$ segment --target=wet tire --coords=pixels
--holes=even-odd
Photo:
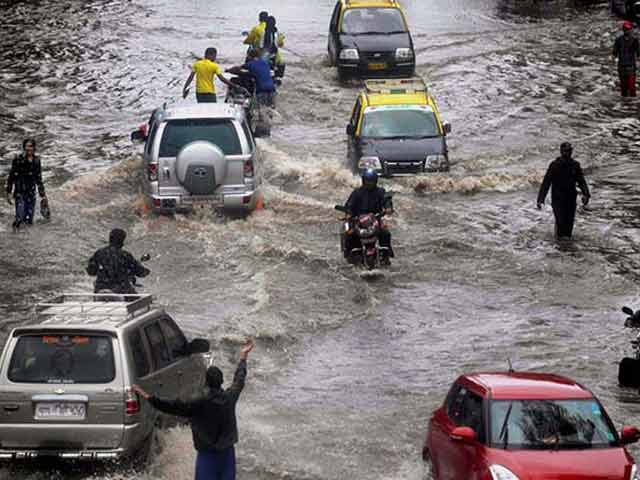
[[[366,266],[368,270],[372,270],[376,268],[377,261],[376,260],[376,256],[372,255],[371,256],[367,255],[366,257],[365,255],[365,266]]]
[[[623,358],[619,365],[618,378],[619,385],[623,387],[632,387],[636,388],[640,387],[640,360],[627,357],[628,358]]]

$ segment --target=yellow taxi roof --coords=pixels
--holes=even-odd
[[[395,0],[344,0],[344,3],[347,8],[356,8],[379,7],[400,7],[399,3]]]
[[[369,106],[398,105],[426,105],[429,103],[425,92],[416,92],[418,93],[398,94],[381,94],[367,94],[367,102]]]
[[[420,77],[403,79],[371,80],[365,80],[365,92],[369,106],[398,105],[429,105],[432,101],[425,83]]]

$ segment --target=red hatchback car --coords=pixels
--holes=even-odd
[[[567,378],[555,375],[534,373],[475,373],[459,377],[450,390],[442,407],[436,410],[430,420],[423,452],[423,459],[429,462],[435,480],[640,480],[634,460],[623,446],[635,442],[640,438],[640,430],[625,426],[619,435],[603,407],[591,392],[581,385]]]

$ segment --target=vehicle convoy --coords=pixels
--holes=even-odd
[[[348,162],[355,173],[371,167],[383,176],[439,171],[448,171],[450,167],[446,137],[451,131],[451,124],[441,119],[435,100],[421,78],[389,80],[366,80],[364,89],[358,96],[346,129],[348,137]]]
[[[640,333],[637,333],[635,339],[631,341],[634,352],[634,357],[626,357],[621,360],[619,364],[618,377],[619,384],[624,387],[632,387],[636,388],[640,387]],[[624,325],[626,328],[630,328],[636,330],[640,329],[640,310],[635,312],[628,307],[623,307],[622,311],[628,315]]]
[[[147,456],[155,430],[166,419],[130,391],[131,384],[144,385],[166,396],[185,398],[194,395],[204,384],[205,360],[201,354],[209,351],[209,341],[200,339],[187,342],[184,334],[171,317],[161,308],[154,306],[150,295],[126,295],[113,302],[110,295],[86,294],[66,294],[36,306],[37,315],[43,320],[38,324],[16,328],[10,334],[0,358],[0,460],[28,460],[40,457],[89,460],[112,459],[136,460],[137,465]]]
[[[132,139],[145,140],[143,190],[153,211],[167,213],[192,210],[197,207],[210,206],[226,211],[248,213],[254,210],[262,194],[262,170],[259,153],[242,107],[230,104],[203,103],[184,107],[155,109],[149,122],[148,135],[142,129],[132,133]]]
[[[397,0],[338,0],[333,11],[329,27],[328,48],[328,57],[331,64],[337,67],[339,79],[344,80],[354,77],[387,77],[391,76],[410,77],[415,74],[415,57],[414,46],[404,12]]]
[[[334,209],[346,215],[340,219],[343,224],[343,229],[341,232],[341,248],[343,255],[351,264],[360,265],[368,270],[372,270],[380,267],[382,258],[389,258],[388,247],[381,246],[379,243],[379,237],[380,231],[383,227],[385,213],[365,213],[352,218],[350,210],[346,207],[341,205],[336,205]],[[349,235],[355,235],[358,241],[351,248],[347,247],[346,237]],[[385,197],[386,204],[390,206],[392,197],[389,193]]]
[[[640,432],[637,428],[624,426],[619,435],[602,405],[588,389],[567,378],[551,374],[510,372],[504,373],[474,373],[460,376],[453,384],[442,406],[435,411],[430,419],[423,451],[423,459],[430,463],[434,479],[474,480],[601,479],[638,480],[636,463],[624,447],[639,440]]]

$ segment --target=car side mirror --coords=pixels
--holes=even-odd
[[[136,130],[132,132],[131,133],[130,137],[132,142],[142,142],[146,141],[147,137],[147,126],[143,124]]]
[[[463,426],[461,427],[457,427],[450,433],[450,438],[455,441],[459,441],[465,443],[470,443],[476,441],[476,433],[472,428]]]
[[[210,345],[209,341],[201,338],[197,338],[190,341],[187,347],[187,352],[189,355],[208,352],[210,349]]]
[[[355,133],[355,129],[354,125],[350,124],[348,124],[346,128],[346,131],[347,135],[354,135]]]
[[[623,445],[626,445],[637,442],[640,438],[640,431],[638,428],[630,426],[623,426],[620,436],[620,440]]]
[[[448,121],[444,121],[442,125],[445,135],[450,134],[452,129],[451,130],[451,125]]]

